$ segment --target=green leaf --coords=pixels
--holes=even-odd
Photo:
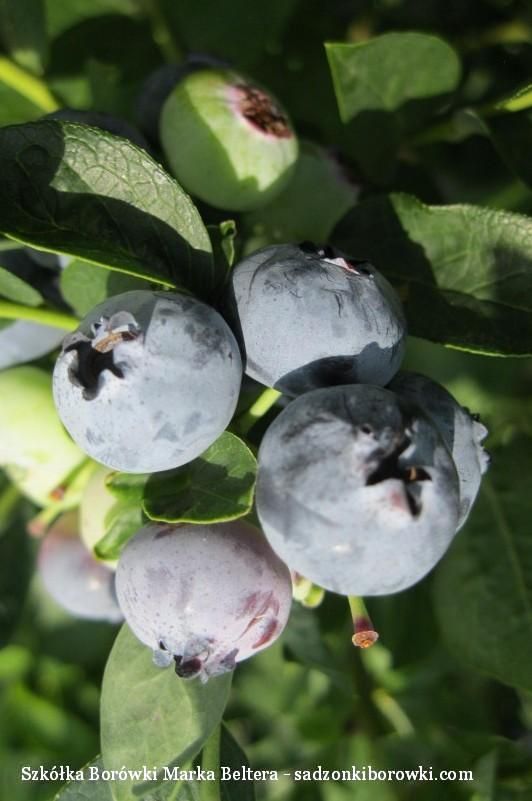
[[[532,107],[532,84],[526,84],[506,97],[494,104],[492,108],[497,111],[502,112],[518,112]]]
[[[348,694],[352,693],[353,685],[349,675],[345,672],[343,664],[335,664],[334,656],[322,637],[317,616],[313,610],[303,608],[300,604],[295,603],[291,612],[289,622],[283,636],[283,644],[297,662],[307,667],[315,669],[328,676],[338,689]]]
[[[114,560],[118,559],[124,546],[133,535],[143,526],[145,519],[140,503],[133,503],[126,501],[118,501],[108,512],[105,519],[106,532],[103,538],[96,543],[94,551],[98,558],[105,560]]]
[[[494,451],[490,471],[484,478],[480,494],[466,527],[460,532],[436,573],[435,592],[436,612],[445,638],[459,659],[507,684],[528,690],[532,689],[532,550],[529,507],[530,477],[532,470],[532,439],[518,435],[510,444]]]
[[[38,306],[43,302],[43,298],[41,294],[28,283],[4,268],[0,267],[0,296],[4,297],[14,302],[30,306]]]
[[[532,146],[532,109],[528,109],[515,113],[499,114],[487,117],[484,121],[495,147],[510,170],[530,187],[532,183],[532,166],[530,162],[530,154]]]
[[[284,31],[299,0],[269,0],[268,4],[255,3],[251,12],[249,0],[218,0],[215,4],[208,0],[161,0],[161,6],[174,34],[174,37],[187,52],[212,53],[221,58],[229,60],[241,68],[248,68],[260,60],[271,46],[278,41]]]
[[[23,67],[38,75],[43,73],[48,53],[44,0],[0,0],[0,29],[2,42],[13,59]]]
[[[197,680],[180,680],[171,669],[159,669],[152,663],[150,650],[135,638],[128,627],[124,624],[115,642],[104,673],[101,704],[101,728],[102,758],[106,768],[120,770],[125,764],[129,770],[141,769],[144,765],[161,770],[164,766],[181,765],[196,755],[220,721],[226,706],[232,674],[227,673],[202,684]],[[116,783],[113,787],[114,801],[130,801],[132,792],[141,794],[142,788],[126,781]]]
[[[237,233],[236,224],[234,220],[227,220],[215,225],[209,225],[208,230],[211,240],[218,279],[220,289],[222,289],[229,275],[235,259],[235,240]]]
[[[396,153],[404,131],[414,129],[441,108],[458,85],[461,69],[457,54],[447,43],[435,36],[417,33],[388,33],[358,44],[326,44],[326,50],[341,118],[345,124],[351,123],[350,132],[353,138],[352,152],[368,175],[379,181],[385,181],[391,177]]]
[[[114,473],[107,481],[108,488],[117,498],[117,502],[112,506],[105,518],[106,534],[94,547],[95,553],[100,559],[111,560],[117,559],[128,540],[141,528],[145,521],[142,508],[142,502],[144,490],[148,475],[142,474],[136,474]]]
[[[51,38],[55,38],[62,32],[86,19],[108,15],[119,14],[134,16],[138,11],[139,5],[137,0],[93,0],[89,3],[85,0],[45,0],[47,25]]]
[[[91,263],[145,278],[164,285],[182,285],[208,293],[215,282],[210,243],[207,232],[193,204],[175,181],[143,150],[126,140],[94,128],[56,121],[43,121],[0,129],[0,230],[12,238],[43,249],[73,255]]]
[[[23,518],[19,514],[11,523],[7,530],[0,532],[0,649],[7,644],[19,620],[26,597],[33,566],[28,539]],[[15,491],[13,487],[8,487],[0,497],[0,504],[4,507],[7,496]],[[5,525],[2,518],[0,525]],[[11,519],[11,510],[8,515]]]
[[[145,280],[95,266],[74,258],[60,274],[60,286],[63,297],[79,317],[83,317],[98,304],[111,296],[136,289],[148,289],[150,285]]]
[[[90,768],[93,767],[97,769],[99,774],[104,769],[101,757],[83,767],[84,781],[74,780],[67,783],[54,798],[54,801],[113,801],[113,797],[110,784],[100,779],[95,780],[90,778]]]
[[[338,246],[356,256],[370,259],[399,289],[406,310],[410,334],[475,352],[497,355],[531,355],[532,349],[532,220],[524,216],[470,205],[428,206],[409,195],[394,194],[374,198],[357,206],[345,216],[332,237]]]
[[[42,116],[42,109],[37,105],[12,87],[8,85],[0,79],[0,126],[4,126],[32,121]]]
[[[342,120],[347,123],[358,114],[367,111],[399,112],[407,102],[437,98],[446,95],[455,89],[460,78],[460,63],[457,55],[451,46],[438,37],[417,33],[388,33],[358,44],[327,44],[326,49]]]
[[[220,766],[225,766],[230,768],[232,772],[237,771],[250,767],[246,754],[226,726],[223,723],[221,727],[220,750]],[[254,781],[241,778],[225,780],[220,783],[220,795],[221,801],[254,801],[255,798]]]
[[[256,474],[256,459],[246,445],[237,436],[225,431],[200,457],[175,470],[152,474],[146,483],[143,506],[146,513],[150,519],[173,523],[214,523],[232,520],[247,515],[252,506]]]

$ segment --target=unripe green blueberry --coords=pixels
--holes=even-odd
[[[204,69],[191,73],[179,82],[164,104],[160,124],[160,136],[163,149],[174,175],[187,191],[214,206],[235,211],[251,210],[266,204],[285,187],[292,174],[298,154],[298,143],[286,113],[269,93],[231,70]]]
[[[0,372],[0,464],[12,480],[23,493],[40,505],[47,505],[52,500],[51,494],[86,457],[68,436],[57,415],[53,401],[51,376],[43,370],[30,366],[21,366]]]

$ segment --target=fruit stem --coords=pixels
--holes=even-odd
[[[87,459],[79,464],[69,475],[62,486],[62,495],[58,500],[54,500],[29,521],[27,528],[29,534],[36,538],[42,537],[60,514],[71,509],[79,504],[82,492],[94,469],[94,461]]]
[[[0,59],[0,81],[16,91],[38,107],[42,112],[47,113],[53,112],[59,108],[59,104],[42,80],[21,68],[3,55]]]
[[[375,705],[380,712],[389,722],[395,731],[400,736],[407,736],[412,734],[415,730],[411,721],[397,701],[382,687],[374,688],[372,695],[372,699]]]
[[[353,645],[363,648],[367,648],[373,645],[377,640],[379,636],[372,623],[364,601],[361,597],[353,596],[348,596],[348,601],[352,616],[354,628],[354,633],[352,639]]]
[[[221,724],[219,724],[204,745],[202,752],[201,766],[203,771],[213,771],[217,777],[215,782],[208,781],[200,782],[200,797],[201,801],[220,801],[221,797],[220,790],[220,781],[219,777],[220,761],[221,731]]]
[[[31,307],[13,303],[6,301],[0,301],[0,318],[19,320],[26,320],[45,325],[49,325],[70,331],[76,328],[80,321],[75,317],[71,315],[48,308],[38,307]]]
[[[151,24],[153,38],[165,60],[169,63],[175,63],[182,60],[181,54],[174,40],[163,11],[160,4],[159,0],[144,0],[143,4],[145,12],[149,19]]]
[[[262,392],[258,398],[246,412],[242,414],[238,421],[237,427],[240,433],[244,435],[248,433],[258,420],[262,418],[274,405],[281,395],[281,393],[271,388],[268,388]]]

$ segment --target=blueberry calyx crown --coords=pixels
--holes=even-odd
[[[422,502],[415,485],[420,481],[431,481],[431,477],[423,467],[408,465],[410,466],[401,465],[399,461],[401,456],[411,444],[411,439],[406,433],[390,452],[383,457],[378,466],[366,479],[366,486],[371,486],[390,479],[396,479],[402,481],[404,486],[406,499],[411,513],[413,517],[418,517],[422,510]],[[365,433],[371,433],[367,431],[370,426],[366,426]]]
[[[75,384],[83,388],[83,397],[87,400],[94,399],[98,393],[100,375],[107,370],[120,379],[124,378],[123,370],[114,361],[114,349],[119,343],[134,341],[141,335],[141,331],[133,316],[126,312],[118,312],[109,318],[101,317],[99,321],[92,324],[90,337],[78,332],[66,338],[63,347],[63,352],[75,352],[77,357],[69,369],[70,380]]]
[[[286,138],[291,138],[293,134],[286,116],[268,93],[255,86],[244,83],[240,83],[235,86],[239,96],[238,105],[240,113],[253,125],[263,132],[281,139]]]
[[[336,249],[329,245],[318,245],[309,241],[304,241],[299,244],[299,248],[306,254],[314,258],[318,258],[337,265],[349,272],[356,274],[372,277],[372,272],[369,268],[370,262],[366,259],[358,259],[351,257],[347,257],[339,253]]]

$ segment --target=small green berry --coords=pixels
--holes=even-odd
[[[203,69],[192,73],[179,82],[164,104],[160,124],[161,143],[173,173],[187,191],[213,206],[235,211],[251,210],[266,204],[285,187],[292,174],[298,156],[298,143],[286,113],[270,94],[236,73],[228,70]]]

